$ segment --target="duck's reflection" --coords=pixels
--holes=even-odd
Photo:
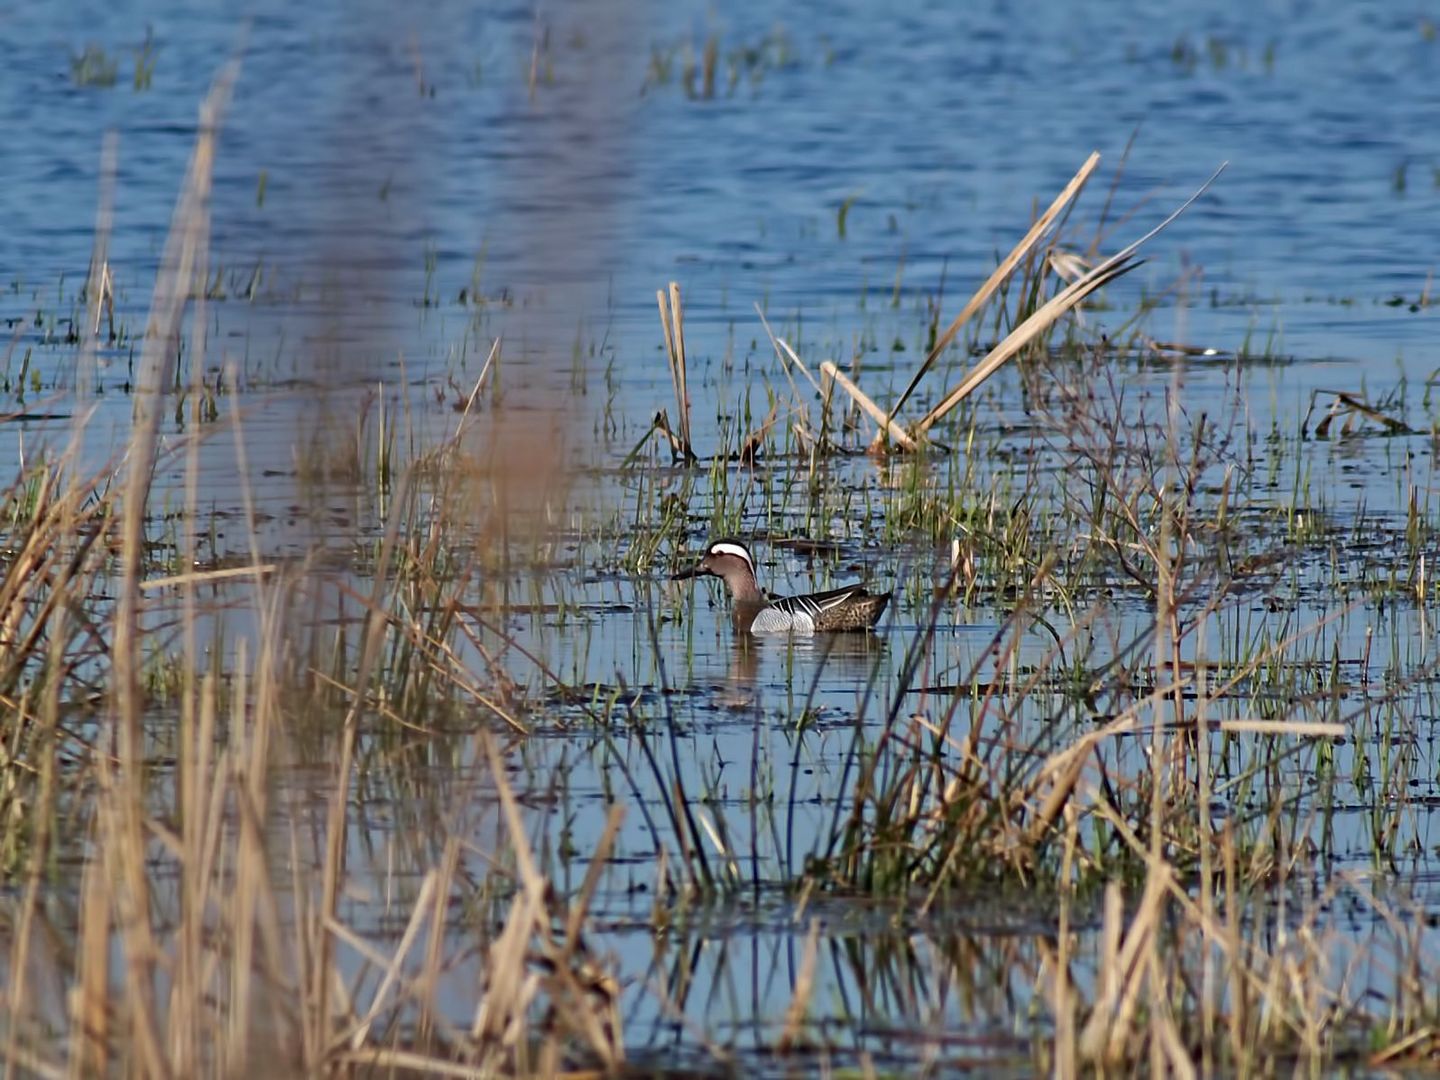
[[[811,637],[795,637],[792,646],[798,654],[808,654],[816,657],[817,667],[835,666],[830,668],[851,676],[868,675],[877,660],[887,654],[889,646],[888,638],[872,632],[847,632],[815,635]]]
[[[732,636],[732,650],[725,690],[721,702],[726,708],[735,710],[758,709],[759,701],[758,680],[762,643],[747,631],[735,631]]]
[[[776,688],[787,688],[790,692],[823,685],[832,688],[837,681],[859,687],[867,683],[888,653],[889,640],[873,633],[848,633],[758,636],[740,630],[733,635],[730,661],[722,704],[729,709],[759,708],[764,687],[773,683]],[[762,670],[768,666],[772,670],[762,680]]]

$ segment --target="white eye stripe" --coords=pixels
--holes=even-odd
[[[750,567],[753,574],[754,566],[752,557],[746,548],[740,544],[727,542],[720,542],[712,545],[709,550],[710,555],[727,555],[742,558]]]

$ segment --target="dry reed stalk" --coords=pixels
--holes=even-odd
[[[199,133],[172,220],[154,290],[139,372],[122,516],[121,585],[115,635],[115,706],[121,720],[121,742],[138,751],[139,691],[137,686],[139,587],[146,515],[162,408],[160,400],[172,383],[181,315],[196,280],[205,278],[201,259],[209,226],[208,207],[218,127],[239,70],[234,62],[222,69],[200,110]]]
[[[930,371],[967,322],[984,307],[1082,190],[1100,161],[1099,152],[1093,152],[1047,209],[1034,223],[1026,234],[972,296],[965,306],[940,336],[892,407],[888,415],[892,418],[900,412],[926,373]]]
[[[1155,1013],[1150,1022],[1152,1043],[1155,1047],[1154,1056],[1165,1067],[1152,1069],[1152,1075],[1162,1075],[1166,1073],[1180,1080],[1194,1080],[1199,1074],[1181,1037],[1172,1012],[1168,1007],[1164,994],[1165,989],[1160,972],[1160,961],[1158,953],[1152,951],[1151,974],[1151,1000],[1156,1003]]]
[[[1334,722],[1314,722],[1250,719],[1242,718],[1221,721],[1218,726],[1221,731],[1229,733],[1274,734],[1286,734],[1309,738],[1343,738],[1351,732],[1348,724]]]
[[[489,948],[485,985],[470,1030],[471,1038],[480,1046],[482,1067],[496,1069],[506,1048],[516,1046],[524,1041],[527,1009],[538,991],[538,977],[529,972],[525,960],[531,934],[543,910],[530,890],[522,888],[512,903],[504,928]]]
[[[33,500],[32,525],[24,537],[23,545],[8,562],[0,581],[0,658],[9,666],[29,655],[20,639],[20,629],[30,610],[30,595],[48,575],[40,573],[54,557],[51,541],[55,538],[51,519],[51,491],[58,477],[53,470],[45,469]]]
[[[95,362],[102,315],[108,303],[112,325],[114,316],[113,284],[108,259],[108,244],[112,227],[118,140],[117,134],[111,130],[102,137],[100,164],[100,183],[93,248],[86,284],[87,314],[87,334],[82,341],[76,369],[76,403],[86,402],[93,390]],[[87,411],[77,407],[75,427],[77,434],[82,431]]]
[[[371,1028],[385,1006],[391,990],[400,984],[402,966],[426,921],[432,914],[438,890],[439,876],[433,867],[423,878],[420,889],[414,901],[409,920],[399,942],[384,969],[383,977],[372,995],[370,1005],[364,1016],[357,1021],[349,1033],[341,1032],[331,1044],[336,1049],[348,1045],[351,1050],[359,1050],[368,1038]]]
[[[1424,1026],[1369,1056],[1368,1063],[1372,1068],[1377,1069],[1400,1063],[1402,1058],[1419,1065],[1428,1058],[1432,1063],[1436,1057],[1440,1057],[1440,1030],[1432,1026]]]
[[[777,337],[773,331],[759,303],[754,303],[754,307],[784,373],[791,390],[794,411],[802,415],[808,423],[808,414],[802,403],[801,397],[790,370],[791,366],[798,368],[822,400],[822,408],[828,404],[828,397],[821,385],[787,342]]]
[[[446,838],[437,874],[437,887],[434,893],[433,909],[430,913],[430,932],[423,964],[417,980],[417,993],[421,1009],[417,1024],[417,1045],[423,1045],[429,1041],[436,1025],[436,994],[442,967],[442,954],[448,917],[448,906],[459,865],[461,847],[458,837],[451,835]]]
[[[494,340],[474,386],[467,398],[454,434],[446,448],[451,454],[458,449],[465,424],[482,390],[487,377],[493,367],[498,367],[502,338],[497,336]]]
[[[95,858],[102,866],[101,874],[124,958],[126,991],[115,1019],[124,1025],[124,1031],[116,1036],[133,1056],[127,1064],[148,1078],[171,1076],[159,1033],[159,1008],[150,976],[159,954],[150,921],[144,818],[137,822],[134,789],[141,781],[127,772],[118,776],[104,754],[96,756],[97,822]],[[112,1000],[109,985],[99,989],[106,1009]],[[136,978],[136,969],[143,969],[145,978]],[[107,952],[111,944],[107,937],[102,946]]]
[[[913,430],[917,437],[923,438],[930,428],[959,404],[1005,363],[1061,316],[1095,291],[1139,265],[1133,258],[1138,249],[1170,225],[1210,187],[1226,166],[1222,164],[1183,204],[1152,230],[1096,267],[1051,299],[1017,327],[978,364],[971,372],[916,424]]]
[[[261,963],[256,959],[257,937],[269,946],[265,958],[270,988],[280,983],[281,963],[277,929],[273,924],[257,933],[257,924],[268,896],[273,907],[263,829],[266,816],[265,778],[268,761],[268,725],[272,709],[263,703],[253,710],[253,718],[247,723],[247,707],[251,699],[242,651],[237,684],[234,689],[230,730],[237,741],[233,785],[238,811],[238,835],[235,841],[236,880],[223,911],[233,937],[229,956],[228,1014],[225,1018],[223,1051],[217,1058],[230,1075],[242,1075],[249,1067],[253,1003],[258,993],[253,984]]]
[[[915,436],[924,438],[931,427],[956,407],[1000,368],[1068,311],[1095,291],[1138,266],[1138,262],[1130,259],[1111,259],[1052,298],[1028,317],[994,348],[914,426]]]
[[[1245,1037],[1250,1025],[1250,996],[1248,983],[1238,957],[1231,957],[1227,969],[1229,978],[1226,987],[1230,1003],[1227,1018],[1227,1026],[1230,1045],[1236,1057],[1236,1067],[1243,1072],[1248,1063],[1250,1042]],[[1227,939],[1237,942],[1241,940],[1241,906],[1236,900],[1239,894],[1240,877],[1232,824],[1227,821],[1221,829],[1219,851],[1226,898],[1223,926]]]
[[[677,388],[677,404],[682,437],[687,447],[691,446],[690,429],[690,414],[687,379],[687,363],[684,330],[684,315],[680,288],[677,282],[669,282],[669,291],[671,315],[673,323],[673,336],[676,384]]]
[[[1157,859],[1120,813],[1111,806],[1097,790],[1091,796],[1096,811],[1124,843],[1147,867],[1147,883],[1160,868],[1169,874],[1167,886],[1171,900],[1208,943],[1217,946],[1226,959],[1230,976],[1229,984],[1231,1047],[1239,1062],[1248,1061],[1255,1044],[1264,1038],[1305,1037],[1305,1033],[1283,1005],[1282,991],[1287,980],[1282,971],[1284,956],[1266,954],[1255,940],[1245,941],[1241,936],[1244,914],[1239,903],[1241,872],[1229,826],[1221,834],[1221,854],[1228,898],[1223,922],[1207,915],[1163,859]],[[1320,948],[1309,934],[1293,936],[1311,948]],[[1271,1029],[1279,1027],[1289,1029],[1284,1033]],[[1101,990],[1104,985],[1102,966]]]
[[[741,871],[734,852],[728,844],[721,828],[709,812],[704,807],[694,807],[690,814],[708,838],[730,873],[733,881],[738,883],[741,879]]]
[[[481,1065],[498,1068],[509,1057],[509,1069],[525,1070],[524,1060],[512,1057],[524,1050],[530,1005],[545,991],[559,1029],[581,1038],[609,1073],[619,1068],[625,1059],[617,988],[610,977],[595,971],[586,959],[581,930],[603,866],[610,854],[623,816],[619,807],[613,808],[575,906],[561,918],[551,910],[552,890],[534,860],[519,809],[492,737],[482,732],[481,741],[490,769],[511,843],[520,888],[500,937],[492,945],[487,973],[488,987],[477,1007],[470,1034],[479,1044]],[[527,957],[533,947],[540,954],[541,972],[533,971]],[[559,922],[565,926],[564,936],[557,942],[553,928]],[[546,1043],[551,1054],[559,1048]]]
[[[792,413],[800,416],[794,427],[803,440],[819,449],[824,439],[834,381],[824,375],[819,384],[789,344],[782,339],[777,339],[771,333],[771,340],[777,354],[782,360],[782,366],[792,393]],[[820,424],[818,428],[810,423],[809,409],[801,402],[798,390],[790,373],[790,365],[797,366],[820,396]],[[769,325],[765,323],[766,332],[770,333]]]
[[[680,287],[677,282],[669,282],[668,299],[665,290],[657,290],[657,299],[673,388],[676,396],[679,431],[677,448],[675,444],[675,436],[671,435],[672,447],[687,463],[698,460],[693,450],[691,436],[684,329],[684,318]],[[661,430],[670,435],[668,423]]]
[[[1093,1013],[1095,1017],[1099,1016],[1098,1002],[1115,1002],[1122,989],[1118,962],[1123,933],[1123,897],[1119,884],[1112,881],[1106,885],[1102,903],[1102,920],[1096,967],[1096,998],[1097,1006]],[[1102,1023],[1092,1017],[1092,1022]]]
[[[279,564],[265,563],[257,566],[249,565],[222,568],[217,570],[188,572],[148,579],[140,583],[141,592],[149,592],[175,588],[217,583],[221,581],[244,577],[253,577],[275,573],[279,568]]]
[[[203,938],[210,880],[206,843],[206,793],[223,791],[224,783],[212,783],[212,754],[216,711],[214,672],[207,673],[199,687],[195,675],[203,666],[197,626],[197,598],[194,583],[181,587],[182,657],[179,724],[181,749],[177,790],[182,817],[181,894],[182,910],[177,935],[177,963],[168,1012],[167,1046],[170,1064],[179,1076],[195,1075],[202,1046],[207,1040],[203,1027],[206,978],[201,969],[209,954]],[[200,284],[191,303],[189,427],[200,430],[205,393],[205,354],[209,328],[206,323],[208,262],[210,235],[207,176],[199,204],[194,256],[195,275]],[[193,436],[186,441],[185,522],[198,522],[200,499],[200,439]],[[199,563],[197,529],[181,529],[180,549],[184,567],[193,568]],[[242,486],[248,489],[249,469],[241,469]],[[252,548],[258,548],[252,520],[250,533]],[[218,827],[213,834],[218,845]]]
[[[51,854],[51,827],[56,789],[56,736],[59,726],[61,680],[58,676],[68,635],[58,628],[51,640],[49,667],[55,675],[45,681],[39,731],[32,745],[39,762],[40,773],[32,817],[37,823],[30,844],[29,860],[25,872],[19,919],[15,929],[9,966],[10,984],[3,994],[8,1028],[5,1052],[5,1078],[10,1080],[21,1051],[19,1045],[22,1029],[30,1023],[27,983],[30,972],[30,945],[42,888],[47,879],[46,866]],[[25,724],[27,711],[23,702],[16,718],[17,728]],[[68,613],[62,607],[56,621],[64,623]]]
[[[111,927],[111,906],[103,860],[97,857],[87,861],[82,872],[80,890],[81,897],[79,939],[76,955],[77,977],[70,998],[70,1045],[69,1050],[70,1076],[76,1078],[106,1074],[108,1067],[110,1041],[109,986],[109,946]],[[99,824],[92,828],[92,837],[99,839]]]
[[[1173,882],[1173,873],[1166,864],[1152,864],[1141,900],[1128,928],[1121,931],[1122,906],[1118,885],[1112,882],[1106,889],[1102,960],[1100,968],[1101,988],[1091,1015],[1080,1035],[1080,1050],[1086,1059],[1097,1064],[1118,1063],[1127,1057],[1127,1043],[1131,1035],[1131,1022],[1140,1004],[1141,990],[1147,980],[1147,966],[1144,962],[1156,947],[1155,938],[1167,895]]]
[[[1072,811],[1067,813],[1067,825],[1060,879],[1061,889],[1051,992],[1052,1010],[1055,1020],[1053,1069],[1056,1080],[1073,1080],[1080,1075],[1079,1054],[1076,1026],[1077,998],[1070,975],[1071,947],[1071,913],[1075,856],[1079,843],[1079,815]]]
[[[337,922],[336,909],[345,868],[344,859],[350,786],[360,716],[369,698],[366,688],[384,641],[386,622],[384,598],[388,585],[385,569],[391,565],[398,542],[400,528],[411,479],[408,471],[402,474],[383,538],[366,615],[365,634],[355,676],[356,694],[344,718],[334,791],[330,802],[325,838],[325,857],[321,883],[321,905],[312,923],[318,942],[310,989],[312,1006],[308,1009],[305,1042],[307,1068],[319,1068],[329,1040],[333,969],[333,939],[328,927]]]
[[[198,1056],[204,1036],[200,1026],[202,1010],[199,1006],[205,995],[202,969],[207,955],[202,936],[208,900],[207,845],[211,796],[225,786],[211,781],[215,701],[214,673],[207,673],[201,687],[198,719],[194,714],[194,702],[189,693],[182,699],[176,781],[180,826],[178,870],[181,911],[176,933],[176,952],[173,982],[167,1011],[168,1029],[166,1042],[170,1064],[178,1075],[194,1075],[199,1064]]]
[[[115,718],[121,774],[117,799],[121,818],[106,848],[121,904],[121,929],[127,961],[125,967],[131,1036],[141,1068],[154,1078],[171,1073],[161,1042],[154,976],[158,953],[152,930],[146,857],[145,800],[142,700],[140,685],[140,585],[145,543],[145,527],[162,409],[161,400],[173,378],[181,316],[195,282],[204,280],[203,254],[209,227],[208,207],[218,127],[239,70],[233,62],[222,69],[200,109],[198,135],[174,214],[156,282],[141,360],[122,511],[118,599],[113,638],[112,714]]]
[[[843,389],[879,426],[882,433],[887,433],[903,448],[909,451],[918,450],[918,442],[902,428],[831,361],[824,361],[821,365],[821,371]]]
[[[765,437],[776,422],[778,414],[778,401],[772,405],[766,418],[761,424],[747,435],[742,442],[737,455],[739,460],[743,464],[751,465],[755,464],[763,448]]]
[[[572,904],[566,919],[564,941],[564,959],[568,960],[581,947],[584,922],[607,862],[614,848],[626,812],[623,804],[616,803],[611,807],[604,830],[587,867],[576,902]]]
[[[475,1066],[434,1058],[418,1052],[389,1047],[337,1054],[333,1063],[342,1075],[349,1075],[430,1076],[463,1080],[492,1080],[498,1073],[487,1067]],[[558,1080],[568,1080],[585,1074],[565,1073],[556,1075]],[[601,1080],[606,1075],[597,1071],[595,1080]]]

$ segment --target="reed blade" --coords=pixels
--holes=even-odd
[[[1214,182],[1227,166],[1228,162],[1222,164],[1192,195],[1163,221],[1143,236],[1095,267],[1036,311],[998,345],[914,427],[915,434],[922,438],[929,429],[962,401],[1002,365],[1065,313],[1101,287],[1139,265],[1132,258],[1139,248],[1167,227],[1196,201]]]
[[[922,379],[953,341],[965,324],[979,312],[1010,277],[1016,268],[1030,253],[1062,213],[1076,198],[1099,163],[1101,154],[1093,152],[1066,186],[1010,253],[995,269],[938,339],[890,410],[891,418],[899,413]]]
[[[883,433],[887,433],[904,449],[913,451],[918,448],[918,444],[914,438],[896,423],[869,397],[831,361],[824,361],[821,365],[821,371],[847,392],[880,427]]]
[[[1112,259],[1103,264],[1054,297],[1013,330],[955,387],[914,428],[916,436],[923,439],[931,427],[957,406],[997,370],[1016,355],[1064,314],[1100,288],[1140,265],[1140,261],[1128,262]]]

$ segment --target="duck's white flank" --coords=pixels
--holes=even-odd
[[[767,604],[756,616],[749,628],[750,633],[778,633],[811,634],[815,633],[815,625],[812,617],[804,613],[791,613],[781,608]]]

